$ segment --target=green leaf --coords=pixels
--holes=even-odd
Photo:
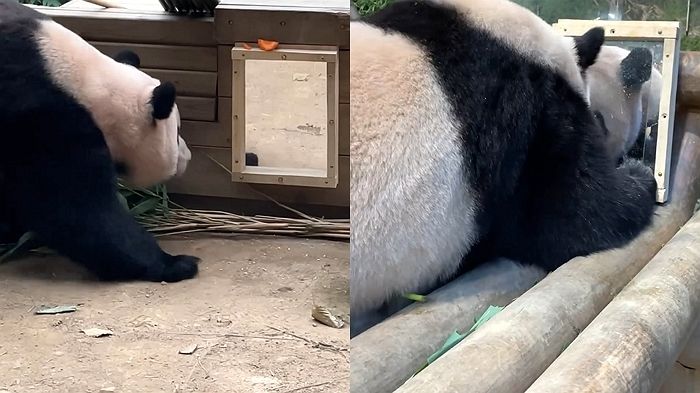
[[[78,310],[77,306],[73,305],[68,305],[64,306],[59,306],[47,308],[42,308],[35,311],[35,314],[42,315],[51,315],[74,312]]]
[[[117,192],[117,198],[118,198],[120,203],[124,208],[124,209],[128,211],[130,210],[128,202],[126,198],[121,192]]]
[[[151,212],[160,204],[160,200],[155,198],[150,198],[144,200],[132,208],[130,211],[132,215],[137,216]]]
[[[403,297],[409,300],[415,301],[418,302],[425,302],[426,300],[426,296],[412,293],[406,293],[408,294],[404,294]]]
[[[465,334],[461,334],[456,331],[450,334],[450,335],[440,349],[430,356],[427,361],[414,375],[415,375],[422,371],[423,369],[443,355],[469,335],[482,326],[495,315],[502,311],[504,307],[490,305],[486,311],[477,319],[472,327]]]

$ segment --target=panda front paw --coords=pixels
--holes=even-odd
[[[627,176],[634,180],[637,185],[643,190],[649,194],[654,198],[656,193],[657,185],[652,169],[645,165],[641,161],[627,157],[622,163],[618,169]]]
[[[198,272],[198,263],[200,259],[196,257],[187,255],[179,255],[175,256],[168,256],[168,258],[165,262],[162,270],[160,279],[155,281],[176,282],[195,277]]]

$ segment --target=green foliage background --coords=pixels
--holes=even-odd
[[[527,7],[549,23],[553,23],[560,19],[586,19],[605,18],[615,0],[515,0],[515,2]],[[620,10],[623,14],[623,20],[632,20],[681,21],[685,30],[687,10],[687,0],[619,0]],[[689,35],[682,37],[681,45],[683,50],[693,51],[700,51],[700,5],[697,0],[692,0]],[[352,0],[361,15],[369,15],[385,7],[392,0]]]

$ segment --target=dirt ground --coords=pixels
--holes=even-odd
[[[0,265],[0,393],[48,392],[240,392],[244,393],[345,392],[349,390],[349,329],[335,329],[315,322],[309,315],[313,303],[324,305],[347,320],[349,312],[348,289],[349,247],[347,243],[272,237],[245,237],[225,238],[208,236],[180,238],[162,241],[163,247],[171,253],[188,253],[201,257],[200,274],[196,279],[174,284],[148,283],[97,283],[82,269],[57,256],[34,256]],[[77,312],[55,315],[35,315],[40,306],[78,305]],[[92,339],[80,331],[89,328],[110,329],[115,335]],[[192,343],[199,347],[191,356],[177,353]]]

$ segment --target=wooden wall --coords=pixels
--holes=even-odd
[[[182,133],[193,153],[193,159],[185,175],[170,182],[168,186],[171,193],[188,195],[257,200],[266,199],[254,190],[262,191],[280,202],[298,205],[314,205],[340,207],[349,207],[349,11],[319,7],[301,9],[283,4],[262,9],[258,6],[227,5],[224,0],[217,10],[215,17],[195,19],[170,15],[163,12],[122,10],[85,10],[70,8],[37,8],[68,28],[76,32],[103,52],[110,55],[127,48],[133,50],[140,55],[144,71],[157,78],[174,82],[179,92],[178,103],[182,119]],[[230,53],[234,42],[255,41],[259,36],[274,39],[284,44],[303,44],[338,45],[341,49],[340,59],[339,136],[339,185],[334,189],[232,183],[229,174],[215,163],[212,158],[231,169],[231,82],[232,66]]]

